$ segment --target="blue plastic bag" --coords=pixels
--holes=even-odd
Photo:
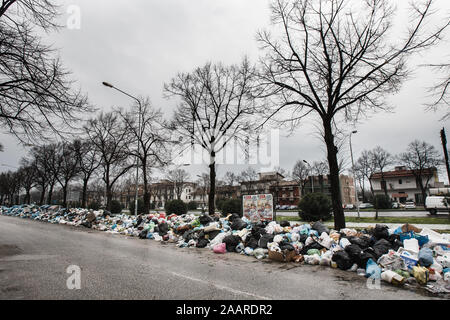
[[[424,248],[419,251],[418,259],[419,257],[419,262],[420,266],[428,267],[432,265],[433,263],[433,251],[429,248]]]
[[[371,259],[369,259],[366,266],[366,276],[367,278],[376,279],[381,279],[381,268]]]

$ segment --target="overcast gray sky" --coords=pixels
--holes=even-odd
[[[62,29],[59,33],[53,33],[45,37],[45,41],[60,49],[60,55],[66,67],[73,71],[73,76],[84,91],[88,93],[90,102],[103,111],[114,107],[129,107],[130,99],[100,85],[102,81],[107,81],[135,95],[149,96],[156,107],[162,108],[169,119],[174,109],[175,101],[163,99],[163,84],[182,71],[188,72],[209,61],[230,64],[237,63],[246,55],[255,63],[261,53],[255,40],[256,31],[265,27],[270,23],[269,0],[74,0],[61,2],[64,12],[69,5],[77,5],[81,10],[81,28],[77,30]],[[432,84],[436,76],[432,71],[425,68],[417,68],[413,78],[405,83],[401,92],[388,100],[395,108],[394,113],[379,113],[360,123],[356,128],[359,132],[353,139],[353,146],[356,158],[363,149],[371,149],[379,145],[394,154],[404,151],[407,145],[416,138],[433,144],[441,152],[439,130],[445,127],[450,137],[449,122],[439,121],[445,111],[434,113],[425,111],[424,104],[428,102],[426,88]],[[280,165],[290,171],[297,160],[317,161],[325,158],[324,149],[311,124],[306,124],[289,137],[282,137],[280,141]],[[0,138],[5,148],[5,152],[0,153],[0,163],[18,167],[18,161],[26,152],[13,137],[1,133]],[[449,44],[450,38],[448,32],[446,40],[441,46],[414,60],[416,66],[422,63],[448,62]],[[450,0],[439,0],[440,16],[450,14]],[[206,166],[190,168],[191,174],[197,174],[207,170]],[[239,170],[243,168],[221,167],[220,174],[232,169]],[[407,1],[397,0],[401,8]],[[70,16],[66,14],[62,16],[62,23]],[[445,174],[441,171],[440,178],[446,181]],[[403,21],[405,17],[399,17],[397,21]],[[0,167],[2,172],[8,167]]]

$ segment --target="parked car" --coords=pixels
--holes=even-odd
[[[294,210],[298,209],[298,207],[294,205],[291,205],[289,208],[289,210]]]
[[[362,209],[374,208],[374,206],[370,203],[363,203],[361,204],[360,204],[359,208]]]
[[[344,209],[355,209],[355,206],[352,204],[346,204],[344,207]]]
[[[408,209],[415,209],[416,207],[415,203],[413,202],[406,202],[405,205],[405,207],[403,208]]]
[[[427,197],[425,202],[426,210],[430,212],[431,215],[436,215],[437,213],[438,212],[443,211],[448,212],[449,210],[449,203],[450,199],[446,197],[442,196],[431,196]]]
[[[400,204],[397,202],[393,202],[392,204],[392,208],[395,209],[399,209],[400,208]]]

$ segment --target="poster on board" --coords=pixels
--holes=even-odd
[[[252,222],[255,223],[263,221],[273,221],[273,196],[270,194],[266,194],[262,195],[247,195],[243,196],[243,216]]]

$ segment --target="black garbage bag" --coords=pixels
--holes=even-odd
[[[162,236],[166,235],[168,232],[168,230],[169,228],[167,223],[164,222],[158,225],[159,232],[159,235]]]
[[[366,250],[365,248],[359,257],[359,259],[357,263],[359,268],[366,268],[368,260],[371,259],[374,261],[377,261],[376,255],[372,253],[372,249],[371,248],[367,248]]]
[[[373,250],[375,254],[377,259],[381,257],[382,255],[387,254],[392,247],[391,243],[388,241],[384,239],[380,239],[382,240],[377,241],[373,247]]]
[[[234,213],[234,215],[233,213],[229,219],[230,222],[232,222],[237,219],[240,219],[240,216],[238,214]]]
[[[86,221],[82,223],[81,224],[81,225],[87,228],[91,228],[92,226],[91,222],[87,221]]]
[[[208,239],[202,238],[198,240],[196,247],[199,248],[204,248],[208,245],[209,241]]]
[[[300,235],[300,239],[299,241],[304,244],[306,241],[308,237],[308,235],[302,234]]]
[[[139,226],[142,222],[143,220],[141,216],[138,216],[137,220],[134,226],[135,228]]]
[[[241,230],[247,227],[247,223],[242,220],[242,219],[238,217],[239,218],[234,219],[230,227],[231,227],[232,230]]]
[[[317,231],[319,234],[320,235],[325,232],[325,233],[329,234],[330,230],[323,224],[320,222],[315,222],[312,227],[312,229]]]
[[[213,222],[213,220],[210,216],[205,214],[206,215],[202,215],[199,219],[200,223],[205,226],[206,226],[211,222]]]
[[[262,235],[258,243],[258,247],[265,249],[267,249],[267,244],[273,242],[274,236],[275,235],[269,234],[264,234],[266,235]]]
[[[195,240],[196,238],[196,234],[193,230],[190,230],[186,231],[183,235],[183,239],[186,241],[184,242],[188,242],[193,239]]]
[[[259,224],[254,226],[253,226],[251,231],[251,235],[257,239],[258,241],[261,237],[261,236],[267,233],[264,226],[262,226]]]
[[[377,260],[372,255],[366,252],[364,252],[362,248],[356,244],[351,244],[346,247],[345,250],[348,254],[352,262],[357,264],[359,268],[365,268],[367,264],[367,261],[372,258],[373,259]]]
[[[391,249],[395,251],[396,251],[401,247],[404,245],[400,239],[400,235],[396,234],[393,234],[389,236],[388,240],[390,243],[392,247]]]
[[[144,230],[140,232],[139,237],[141,239],[145,239],[147,238],[148,230]]]
[[[280,224],[281,227],[290,227],[291,226],[289,221],[281,221]]]
[[[223,243],[227,244],[226,245],[226,248],[228,252],[235,252],[236,247],[240,242],[241,241],[240,237],[231,235],[229,236],[228,236],[223,239]]]
[[[373,235],[377,240],[384,239],[388,239],[389,237],[388,226],[384,225],[377,224],[375,227],[373,234]]]
[[[347,252],[343,251],[338,251],[336,252],[335,252],[332,258],[332,261],[336,262],[337,265],[339,269],[343,270],[347,270],[351,268],[353,264],[353,263],[350,257]]]
[[[295,249],[291,244],[287,243],[280,243],[280,245],[279,246],[282,251],[286,250],[290,251],[294,251]]]
[[[254,249],[258,248],[258,242],[259,238],[258,240],[255,236],[251,236],[247,238],[245,245],[246,247],[250,247],[250,248]]]
[[[373,243],[373,241],[368,237],[363,236],[361,237],[347,237],[347,239],[351,242],[349,243],[357,245],[362,249],[364,249],[370,247]]]
[[[217,235],[221,233],[221,231],[219,230],[216,230],[206,233],[207,236],[210,241],[214,239]]]
[[[159,233],[159,225],[156,225],[154,228],[153,232],[155,233]]]
[[[317,242],[314,241],[314,242],[304,247],[301,252],[302,255],[306,255],[309,250],[313,249],[322,250],[324,247]]]

